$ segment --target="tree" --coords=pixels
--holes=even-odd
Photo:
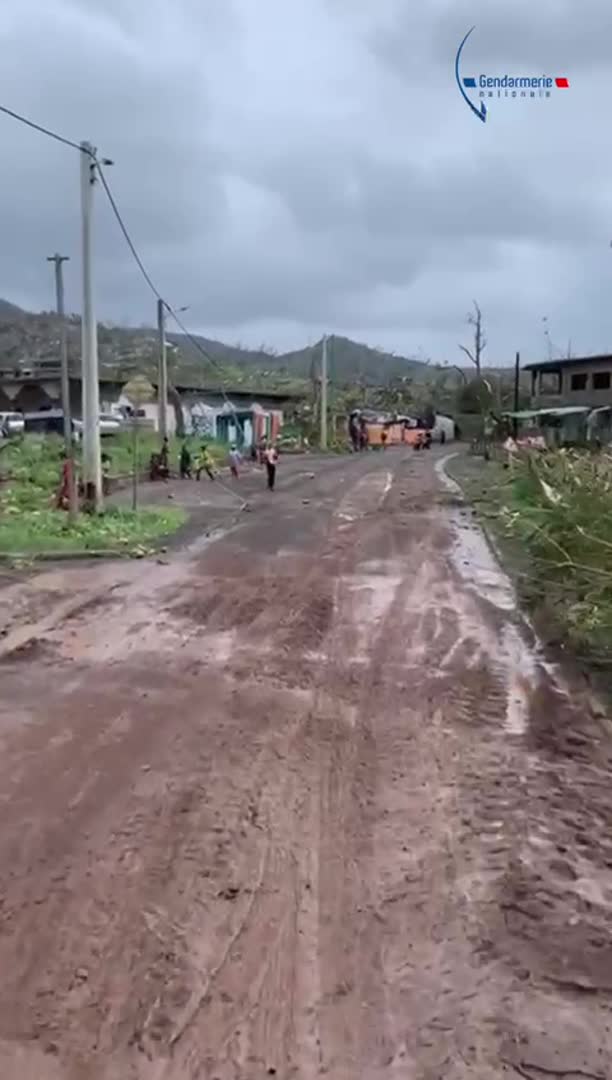
[[[459,390],[457,394],[457,408],[461,413],[474,414],[482,414],[491,408],[493,403],[493,397],[491,385],[488,380],[474,378],[471,382],[465,383]]]
[[[375,401],[377,406],[383,410],[400,415],[405,413],[414,406],[414,396],[412,387],[413,381],[410,376],[402,376],[389,380],[388,385],[375,389]]]
[[[467,322],[474,330],[474,345],[472,350],[462,344],[458,347],[465,353],[476,368],[477,377],[480,378],[481,374],[481,365],[482,355],[486,347],[487,342],[482,329],[482,313],[478,304],[474,299],[474,312],[470,312],[467,316]]]

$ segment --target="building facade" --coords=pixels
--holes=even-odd
[[[290,394],[274,391],[255,391],[229,389],[225,394],[220,389],[177,385],[183,421],[186,433],[248,446],[262,438],[276,438],[282,425],[285,410],[294,407],[298,398]],[[49,365],[43,370],[37,368],[27,372],[0,372],[0,412],[12,411],[25,413],[61,407],[61,383],[58,365]],[[102,413],[115,413],[129,403],[124,393],[125,381],[102,377],[99,381],[100,409]],[[70,376],[71,415],[78,420],[82,417],[82,382],[80,376]],[[151,402],[143,407],[144,414],[154,429],[158,428],[158,402]],[[167,415],[169,432],[174,434],[177,424],[176,410],[169,401]]]
[[[531,404],[534,409],[551,408],[566,406],[582,406],[594,409],[612,406],[612,356],[598,356],[550,361],[526,365],[524,370],[531,372]]]

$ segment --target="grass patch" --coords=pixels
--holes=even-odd
[[[186,521],[186,514],[180,508],[162,510],[150,509],[135,512],[126,510],[112,509],[99,516],[81,515],[72,527],[65,512],[48,509],[20,511],[17,515],[0,516],[0,552],[7,553],[33,554],[90,551],[105,551],[129,554],[142,554],[149,550],[152,542],[175,531]]]
[[[517,583],[522,598],[556,640],[569,646],[576,657],[592,666],[612,670],[612,456],[605,454],[594,455],[586,451],[560,450],[543,454],[525,453],[512,469],[504,469],[502,463],[463,458],[453,461],[450,468],[481,516],[493,530]]]
[[[32,553],[84,551],[104,551],[124,553],[141,553],[149,548],[152,542],[177,530],[186,520],[186,514],[181,508],[129,510],[113,508],[98,516],[80,514],[75,524],[71,527],[66,512],[53,509],[61,470],[63,442],[58,436],[28,438],[11,443],[0,454],[0,552]],[[111,456],[114,472],[130,471],[132,466],[131,449],[128,436],[122,435],[104,442],[104,447]],[[143,469],[153,448],[159,442],[142,438]]]

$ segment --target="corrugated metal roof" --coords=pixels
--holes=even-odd
[[[527,410],[516,412],[506,412],[501,415],[513,419],[523,420],[546,416],[564,416],[586,414],[592,411],[590,407],[586,406],[565,406],[567,407],[544,408],[536,410]]]
[[[512,419],[523,420],[532,419],[540,415],[540,411],[528,410],[521,410],[523,411],[507,412],[502,413],[502,416]]]
[[[524,365],[522,370],[527,371],[553,371],[565,367],[579,365],[585,365],[604,362],[608,362],[612,367],[612,355],[605,354],[576,358],[565,358],[532,363]]]

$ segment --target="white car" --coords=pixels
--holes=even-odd
[[[7,438],[24,434],[25,428],[25,421],[22,413],[10,412],[0,412],[0,438]]]
[[[99,430],[101,436],[105,436],[118,434],[125,428],[121,418],[115,415],[107,413],[102,413],[99,419]],[[80,438],[82,437],[83,427],[83,422],[80,420],[73,420],[74,433]]]

